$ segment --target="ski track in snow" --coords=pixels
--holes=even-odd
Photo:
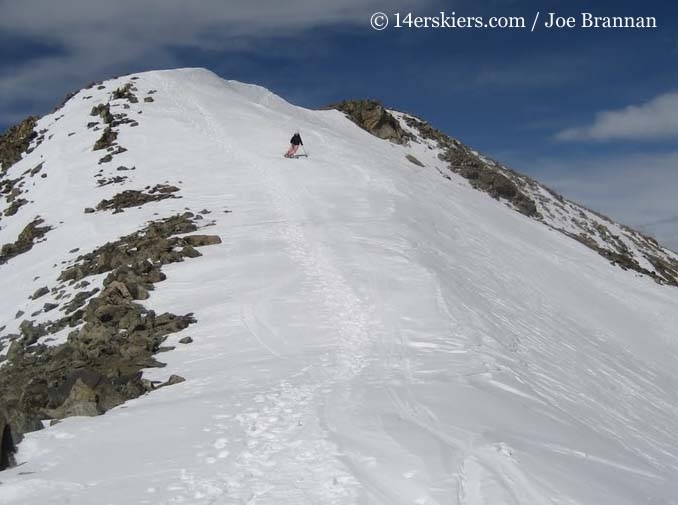
[[[675,433],[678,380],[671,365],[678,352],[670,337],[677,324],[674,293],[615,268],[572,241],[518,215],[455,179],[446,182],[436,150],[422,144],[400,147],[373,138],[336,113],[307,111],[291,106],[261,88],[223,81],[204,71],[144,74],[137,85],[158,90],[155,103],[145,111],[127,156],[139,166],[134,185],[156,182],[142,171],[156,153],[143,135],[145,122],[165,126],[166,144],[156,171],[172,161],[186,170],[208,170],[201,177],[169,167],[162,179],[183,179],[182,200],[154,204],[157,212],[176,212],[186,207],[234,210],[226,216],[213,214],[223,245],[203,250],[204,257],[166,267],[168,279],[158,285],[148,302],[155,310],[195,311],[199,324],[169,338],[172,343],[187,333],[196,342],[161,356],[169,367],[146,372],[150,379],[177,372],[189,380],[130,402],[96,419],[72,418],[41,432],[29,434],[20,447],[21,466],[0,475],[0,501],[9,505],[104,504],[277,505],[294,504],[621,505],[677,503],[678,437]],[[315,155],[307,160],[284,160],[264,143],[286,135],[290,125],[300,126]],[[127,230],[152,216],[146,209],[123,214],[130,219],[112,231]],[[59,192],[66,194],[79,175],[59,179]],[[414,167],[403,155],[412,152],[426,167]],[[175,147],[188,136],[194,143]],[[198,160],[182,153],[193,148]]]

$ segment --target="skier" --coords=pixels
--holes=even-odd
[[[298,131],[296,131],[289,142],[291,143],[290,147],[284,156],[288,158],[294,157],[299,147],[299,144],[303,146],[303,142]]]

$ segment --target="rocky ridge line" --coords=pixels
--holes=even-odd
[[[53,307],[65,313],[60,319],[39,324],[25,319],[20,326],[21,334],[0,336],[0,347],[9,344],[6,360],[0,367],[0,433],[8,431],[12,439],[0,453],[0,463],[10,464],[13,449],[25,433],[41,429],[45,421],[54,421],[75,415],[98,415],[130,399],[137,397],[161,386],[182,382],[182,377],[172,377],[164,384],[151,383],[141,377],[143,368],[164,366],[153,355],[170,349],[161,345],[169,334],[183,330],[196,321],[192,315],[157,314],[137,302],[148,298],[154,284],[166,278],[160,269],[163,265],[202,255],[196,248],[222,242],[217,235],[182,235],[197,231],[196,216],[189,212],[151,223],[142,230],[80,256],[57,278],[60,283],[50,291],[62,294],[66,285],[80,289],[68,303]],[[72,327],[65,343],[53,346],[45,343],[50,336]],[[89,284],[87,277],[107,273],[102,289],[85,289]],[[34,297],[43,296],[50,289],[46,286],[35,292]]]

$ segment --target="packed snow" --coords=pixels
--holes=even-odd
[[[0,243],[10,242],[36,214],[55,228],[30,251],[1,266],[0,324],[15,332],[19,308],[30,315],[48,299],[28,300],[37,287],[54,282],[65,261],[142,227],[147,221],[187,210],[210,210],[204,221],[223,244],[202,249],[202,257],[164,267],[167,277],[144,303],[158,312],[193,313],[199,322],[167,340],[177,348],[158,357],[168,366],[145,373],[150,380],[181,374],[186,382],[156,391],[94,418],[70,418],[24,438],[17,455],[19,466],[0,473],[0,503],[8,505],[254,504],[595,505],[678,504],[678,290],[614,266],[583,245],[477,191],[446,168],[434,146],[422,142],[399,146],[368,134],[337,111],[312,111],[291,105],[263,88],[224,80],[202,69],[139,73],[138,97],[155,89],[154,102],[134,104],[125,112],[139,120],[139,127],[121,126],[118,141],[129,150],[101,167],[92,146],[100,134],[86,128],[91,107],[104,101],[130,77],[104,82],[105,89],[85,89],[38,124],[53,136],[9,170],[17,175],[43,161],[46,178],[34,180],[29,203],[1,224]],[[180,188],[180,198],[151,203],[119,213],[82,211],[119,192],[167,182]],[[118,165],[135,166],[124,183],[97,187],[93,174],[102,167],[113,176]],[[290,135],[299,128],[309,159],[283,159]],[[189,334],[195,341],[188,346],[176,342]],[[413,154],[425,167],[410,163],[404,155]]]

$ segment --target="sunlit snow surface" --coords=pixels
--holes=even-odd
[[[90,151],[100,133],[86,129],[90,109],[130,78],[121,78],[79,93],[61,110],[39,121],[54,136],[10,170],[17,175],[44,160],[47,179],[36,179],[29,192],[32,203],[1,223],[0,243],[11,242],[35,214],[56,228],[30,251],[1,266],[0,325],[15,331],[17,310],[34,311],[49,299],[27,300],[38,287],[55,282],[61,263],[106,242],[139,229],[149,220],[184,211],[212,210],[205,220],[217,221],[204,232],[222,236],[223,244],[200,249],[203,257],[164,267],[167,277],[144,303],[157,312],[194,313],[199,322],[167,340],[176,350],[158,356],[169,366],[147,372],[147,378],[163,380],[176,373],[188,380],[132,401],[97,418],[74,418],[27,436],[18,449],[19,466],[0,474],[0,503],[9,505],[268,504],[658,505],[678,504],[678,290],[613,266],[586,247],[470,188],[462,178],[443,179],[444,163],[424,143],[398,146],[369,135],[336,111],[309,111],[291,105],[262,88],[222,80],[205,70],[189,70],[143,73],[135,83],[140,98],[153,89],[155,102],[134,104],[125,112],[139,121],[139,127],[120,126],[119,143],[129,150],[104,167],[111,176],[119,165],[136,166],[126,184],[97,188],[93,177],[101,152]],[[181,199],[153,203],[119,214],[82,212],[118,192],[166,182],[179,186]],[[281,156],[293,131],[299,127],[310,157],[291,161]],[[408,162],[406,154],[415,155],[426,167]],[[188,346],[176,342],[189,334],[195,341]]]

